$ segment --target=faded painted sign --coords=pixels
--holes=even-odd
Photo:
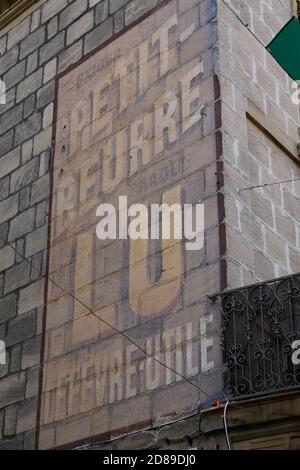
[[[192,378],[211,394],[215,385],[209,382],[206,375],[217,365],[213,347],[213,316],[206,311],[205,295],[218,289],[219,270],[218,259],[218,207],[216,194],[215,93],[212,61],[211,26],[208,22],[209,8],[206,2],[193,1],[185,2],[173,1],[156,11],[61,77],[58,82],[50,248],[49,276],[57,285],[48,281],[48,292],[40,428],[40,447],[57,446],[98,435],[104,435],[155,421],[163,416],[195,408],[199,402],[208,398],[185,382],[182,376]],[[168,240],[130,239],[119,234],[118,240],[99,240],[96,235],[97,216],[96,211],[99,204],[107,203],[118,206],[119,196],[126,196],[130,204],[141,203],[196,204],[201,201],[205,204],[205,243],[203,249],[188,252],[185,248],[185,240],[176,240],[172,233]],[[177,403],[170,399],[170,393],[177,393]],[[50,444],[49,433],[53,433],[54,441]]]

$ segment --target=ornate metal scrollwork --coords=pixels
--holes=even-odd
[[[300,366],[292,363],[292,343],[300,338],[300,273],[291,276],[246,287],[225,293],[221,297],[222,318],[221,323],[221,342],[227,373],[226,393],[233,397],[252,396],[257,394],[274,392],[293,387],[300,386]]]

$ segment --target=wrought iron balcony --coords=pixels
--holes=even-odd
[[[221,324],[221,340],[227,372],[225,391],[228,397],[240,398],[244,397],[283,391],[300,386],[300,365],[296,365],[292,359],[293,353],[293,343],[300,339],[300,273],[291,276],[246,287],[224,293],[221,298],[222,319]]]

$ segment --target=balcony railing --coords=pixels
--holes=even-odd
[[[239,398],[261,394],[266,394],[288,390],[300,385],[300,365],[296,365],[293,359],[293,351],[294,342],[300,339],[300,273],[291,276],[227,292],[221,298],[222,321],[221,326],[221,340],[227,372],[225,392],[228,397]]]

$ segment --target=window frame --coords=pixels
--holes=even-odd
[[[300,19],[300,1],[298,0],[292,0],[293,12],[295,17],[299,19]]]
[[[30,7],[39,1],[37,0],[18,0],[18,1],[8,8],[2,13],[0,15],[0,31],[6,26],[19,16]]]

